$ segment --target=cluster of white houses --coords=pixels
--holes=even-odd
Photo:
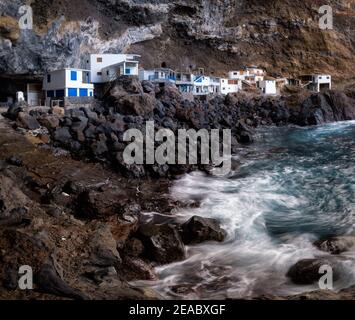
[[[121,76],[137,76],[141,81],[146,80],[157,83],[164,83],[169,82],[175,84],[181,93],[193,96],[204,96],[220,94],[225,95],[252,88],[259,90],[261,94],[272,95],[278,95],[282,87],[286,85],[295,85],[319,92],[325,89],[331,89],[331,75],[309,75],[295,79],[277,78],[269,77],[263,69],[254,66],[246,67],[242,70],[229,72],[227,77],[218,77],[210,75],[206,75],[203,69],[192,71],[177,71],[167,68],[144,69],[139,67],[140,56],[135,54],[90,54],[84,62],[84,69],[68,68],[50,72],[44,76],[42,88],[31,86],[27,86],[25,97],[30,105],[38,105],[41,96],[46,105],[50,105],[52,101],[59,101],[69,97],[89,98],[99,96],[97,89],[104,84],[112,82]]]

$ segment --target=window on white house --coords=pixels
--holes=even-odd
[[[103,60],[102,57],[98,57],[97,59],[97,63],[102,63]]]

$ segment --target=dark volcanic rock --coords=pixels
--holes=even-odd
[[[39,123],[50,131],[55,130],[59,127],[60,124],[60,120],[58,116],[54,114],[45,114],[38,118]]]
[[[16,120],[20,112],[21,112],[28,107],[28,104],[25,102],[23,101],[12,104],[4,115],[6,117],[12,120]]]
[[[17,118],[17,125],[20,127],[22,127],[29,130],[34,130],[40,128],[40,125],[35,117],[30,115],[27,113],[23,112],[19,112]]]
[[[109,225],[102,224],[96,231],[91,240],[92,251],[90,259],[90,263],[102,267],[118,267],[122,261],[119,254],[117,250],[117,245],[116,241],[113,236]]]
[[[194,244],[201,243],[207,241],[216,241],[220,242],[224,241],[227,234],[219,225],[218,221],[214,219],[204,218],[195,216],[185,223],[181,225],[181,233],[182,239],[185,244]]]
[[[337,91],[330,91],[325,93],[314,94],[303,102],[301,108],[299,115],[297,117],[296,124],[303,125],[316,125],[323,124],[329,122],[341,121],[355,119],[355,100],[346,95],[345,93]]]
[[[140,95],[127,95],[120,98],[117,102],[115,106],[115,110],[120,113],[124,115],[129,115],[142,116],[151,115],[155,107],[156,102],[155,98],[148,94],[144,93]]]
[[[65,144],[69,142],[72,138],[72,137],[69,131],[69,128],[65,127],[57,129],[54,133],[54,140],[60,142],[61,144]]]
[[[19,158],[15,156],[12,156],[8,158],[7,157],[6,162],[9,163],[11,165],[18,166],[16,167],[21,167],[23,166],[23,162],[22,159]]]
[[[88,190],[83,192],[78,196],[77,203],[77,215],[84,218],[95,218],[106,217],[117,214],[122,214],[125,210],[128,201],[124,193],[119,191],[111,190],[107,192],[104,191]]]
[[[320,269],[323,265],[327,265],[333,268],[334,273],[333,278],[336,281],[339,277],[339,273],[338,266],[333,260],[323,259],[306,259],[298,262],[288,270],[287,276],[291,279],[293,283],[300,285],[305,285],[312,284],[320,280],[323,275],[319,273]]]
[[[185,256],[185,249],[183,243],[179,234],[176,227],[169,224],[161,225],[148,224],[140,226],[139,231],[139,235],[145,247],[144,255],[149,259],[157,262],[161,264],[166,264],[177,261],[183,260]]]
[[[59,296],[65,297],[78,300],[87,300],[88,298],[87,296],[78,290],[72,288],[63,280],[60,277],[52,266],[48,264],[45,264],[36,275],[35,282],[40,290],[45,293],[53,294]]]
[[[355,247],[355,236],[337,236],[339,237],[334,237],[317,241],[314,245],[318,248],[323,251],[329,252],[333,254],[340,254],[349,250]]]

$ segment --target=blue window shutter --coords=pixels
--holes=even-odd
[[[126,76],[127,75],[131,74],[131,69],[127,68],[125,71]]]
[[[79,89],[79,96],[82,97],[87,97],[88,95],[88,89]]]
[[[52,97],[50,98],[54,97],[54,91],[52,90],[48,90],[47,93],[47,97]]]
[[[73,81],[77,81],[77,72],[75,71],[71,71],[71,80]]]
[[[91,90],[90,95],[91,98],[93,96],[93,92]]]
[[[47,83],[50,83],[51,81],[51,76],[49,73],[47,76]]]
[[[69,88],[68,91],[68,96],[71,97],[76,97],[78,96],[77,89],[75,88]]]

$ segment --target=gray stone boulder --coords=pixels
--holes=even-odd
[[[225,240],[227,234],[226,231],[221,228],[218,221],[214,219],[200,217],[194,216],[180,227],[181,231],[180,231],[184,244],[196,244],[201,243],[207,241],[214,241],[221,242]]]
[[[72,137],[70,133],[69,128],[65,127],[64,127],[57,129],[54,133],[54,140],[62,144],[66,144],[70,142],[71,139],[72,141]]]
[[[355,236],[340,236],[336,237],[332,237],[328,239],[326,239],[320,240],[315,242],[314,245],[321,250],[327,252],[337,255],[355,248]]]
[[[340,276],[340,268],[338,263],[330,259],[321,258],[317,259],[305,259],[298,262],[289,269],[286,276],[291,279],[292,282],[298,285],[309,285],[318,282],[323,275],[320,272],[320,268],[325,265],[332,267],[333,271],[333,280],[338,280]]]
[[[145,248],[144,254],[149,260],[158,262],[160,264],[167,264],[185,259],[185,250],[184,245],[181,238],[176,226],[170,224],[158,225],[150,224],[140,225],[139,232],[139,236],[143,243]]]
[[[17,117],[17,121],[16,122],[19,127],[30,130],[35,130],[40,128],[40,125],[36,118],[27,113],[23,112],[19,112]]]

